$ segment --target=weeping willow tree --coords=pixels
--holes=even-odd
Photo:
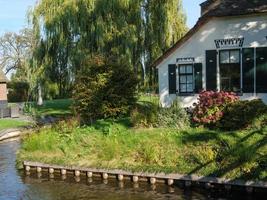
[[[80,68],[82,60],[89,55],[101,54],[114,56],[127,62],[129,67],[133,69],[139,77],[144,77],[145,70],[149,75],[148,77],[151,81],[153,77],[152,68],[150,66],[151,62],[159,56],[185,33],[185,18],[181,10],[181,5],[180,0],[39,0],[32,13],[31,17],[36,36],[39,42],[39,48],[38,52],[42,51],[41,56],[36,56],[37,63],[45,68],[45,77],[57,84],[59,91],[59,96],[62,97],[69,93],[76,73]]]
[[[186,24],[186,18],[183,11],[182,6],[181,0],[145,0],[144,4],[145,12],[145,41],[144,45],[146,57],[146,69],[150,87],[158,81],[155,80],[156,76],[155,70],[151,66],[152,62],[165,52],[169,48],[181,38],[185,34],[187,30]]]

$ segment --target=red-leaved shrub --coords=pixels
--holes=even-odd
[[[198,98],[198,102],[194,104],[194,106],[192,116],[193,122],[198,124],[201,125],[208,125],[216,122],[222,118],[223,114],[223,110],[225,106],[238,100],[239,99],[235,93],[222,91],[220,92],[208,91],[205,91],[201,92]]]

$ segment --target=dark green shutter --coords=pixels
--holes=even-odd
[[[174,64],[172,64],[168,66],[169,82],[169,94],[176,94],[176,65]]]
[[[195,63],[194,66],[194,71],[195,87],[195,93],[198,93],[202,91],[203,90],[202,83],[202,63]]]
[[[206,86],[207,90],[217,90],[217,51],[215,50],[209,50],[207,51],[206,52]]]
[[[259,93],[263,93],[267,92],[267,49],[266,47],[262,47],[260,48],[256,48],[256,84],[256,92]]]
[[[254,91],[254,55],[254,49],[252,48],[244,48],[242,53],[243,53],[242,59],[243,67],[243,92],[253,93]]]

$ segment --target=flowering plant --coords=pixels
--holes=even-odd
[[[199,124],[206,125],[214,123],[221,119],[223,115],[223,110],[227,104],[235,102],[239,99],[238,98],[236,94],[231,92],[227,92],[221,91],[222,92],[208,91],[204,91],[200,93],[198,100],[199,101],[192,106],[194,106],[192,116],[193,122]]]

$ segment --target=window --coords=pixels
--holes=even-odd
[[[240,50],[221,50],[219,55],[220,61],[220,81],[221,85],[220,86],[221,90],[227,91],[240,92],[241,90],[241,83],[240,85],[241,79],[240,60]]]
[[[179,65],[179,89],[180,93],[192,93],[194,90],[194,86],[193,81],[194,83],[193,74],[193,64],[186,64],[184,65]]]

